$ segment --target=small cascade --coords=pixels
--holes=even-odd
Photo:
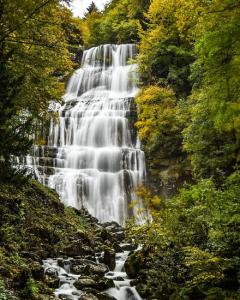
[[[58,298],[58,296],[62,297],[58,299],[65,299],[78,300],[82,294],[82,292],[77,290],[74,286],[75,281],[81,276],[70,273],[68,266],[69,260],[67,259],[64,261],[68,264],[62,266],[61,268],[58,263],[58,259],[47,259],[43,261],[43,265],[45,277],[48,276],[51,278],[55,278],[55,280],[59,286],[55,291],[54,293]]]
[[[108,294],[113,297],[117,300],[140,300],[142,299],[138,293],[135,287],[130,286],[131,281],[127,276],[126,272],[124,270],[124,265],[129,253],[129,251],[123,251],[125,252],[117,253],[116,256],[116,266],[114,270],[115,271],[110,272],[105,275],[106,278],[113,279],[115,285],[116,286],[107,290],[107,294]]]
[[[137,91],[137,66],[131,61],[136,54],[136,46],[132,44],[116,45],[108,44],[86,50],[83,55],[81,68],[75,71],[68,84],[66,93],[63,98],[66,103],[58,109],[58,121],[51,120],[48,142],[48,146],[35,146],[32,156],[27,157],[25,164],[33,166],[40,181],[57,191],[64,204],[78,209],[85,207],[94,216],[102,222],[114,220],[123,225],[127,217],[134,213],[134,209],[128,206],[135,197],[133,192],[136,187],[144,182],[145,174],[145,153],[141,151],[137,133],[133,125],[136,120],[136,108],[134,104],[134,97]]]
[[[131,281],[124,270],[124,264],[130,251],[124,251],[120,253],[116,253],[116,266],[114,270],[107,272],[104,276],[107,281],[106,283],[101,277],[97,277],[99,282],[95,281],[97,276],[92,273],[90,277],[83,274],[76,274],[70,271],[74,270],[74,264],[79,264],[79,270],[86,270],[86,265],[90,266],[94,266],[96,271],[103,269],[103,272],[107,270],[107,266],[100,263],[96,258],[96,262],[84,259],[65,258],[51,259],[47,259],[43,261],[43,266],[45,275],[45,280],[48,280],[53,277],[57,287],[54,293],[59,299],[70,300],[93,299],[125,300],[142,300],[135,287],[131,285]],[[110,288],[104,290],[104,286],[109,284],[109,282],[112,283]],[[89,296],[93,290],[96,296]],[[81,284],[81,289],[75,288],[79,285],[79,281]],[[77,269],[75,265],[75,270]]]

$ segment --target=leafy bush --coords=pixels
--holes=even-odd
[[[240,240],[240,185],[240,172],[236,171],[226,179],[221,188],[216,188],[212,180],[202,180],[197,184],[180,190],[179,194],[170,200],[162,200],[156,211],[153,204],[150,208],[153,221],[148,221],[143,225],[134,225],[131,221],[127,228],[129,237],[134,237],[135,241],[143,245],[142,252],[148,265],[143,265],[138,273],[139,279],[139,289],[143,294],[148,293],[156,298],[165,295],[162,299],[179,299],[180,295],[192,299],[238,299],[239,293]],[[141,193],[142,197],[147,199],[148,204],[150,200],[148,191]],[[214,298],[217,294],[219,298]]]

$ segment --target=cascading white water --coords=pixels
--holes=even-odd
[[[137,65],[130,63],[136,52],[136,46],[132,44],[118,45],[108,45],[91,48],[83,53],[82,64],[81,68],[75,71],[70,80],[64,97],[65,103],[59,110],[59,119],[57,124],[51,121],[48,147],[57,148],[53,173],[48,180],[48,185],[56,190],[65,204],[77,208],[86,207],[90,213],[101,221],[115,220],[122,225],[131,212],[129,205],[134,196],[133,189],[143,182],[145,175],[145,163],[144,154],[139,145],[137,135],[131,125],[132,112],[134,108],[133,99],[137,91],[136,83],[137,77]]]

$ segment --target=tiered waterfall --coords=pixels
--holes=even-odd
[[[58,111],[59,117],[57,122],[51,121],[48,147],[35,147],[35,165],[43,182],[56,190],[65,204],[77,208],[86,207],[90,213],[102,221],[114,220],[123,224],[132,211],[129,205],[134,198],[134,189],[144,181],[145,173],[145,165],[144,154],[139,145],[138,137],[133,125],[136,117],[136,110],[133,99],[137,91],[136,83],[137,79],[137,67],[131,61],[136,53],[136,46],[131,44],[119,45],[112,45],[108,44],[89,49],[83,53],[81,68],[75,71],[70,80],[64,98],[65,103]],[[47,165],[43,160],[52,161],[52,166]]]

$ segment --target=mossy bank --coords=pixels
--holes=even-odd
[[[100,238],[96,236],[96,226],[83,213],[72,208],[67,208],[60,202],[57,194],[53,191],[32,180],[30,181],[25,181],[19,185],[7,183],[0,183],[0,262],[0,299],[38,299],[53,299],[53,289],[49,288],[43,279],[42,259],[49,257],[69,256],[80,255],[93,255],[94,251],[98,251],[102,250],[104,246]]]

